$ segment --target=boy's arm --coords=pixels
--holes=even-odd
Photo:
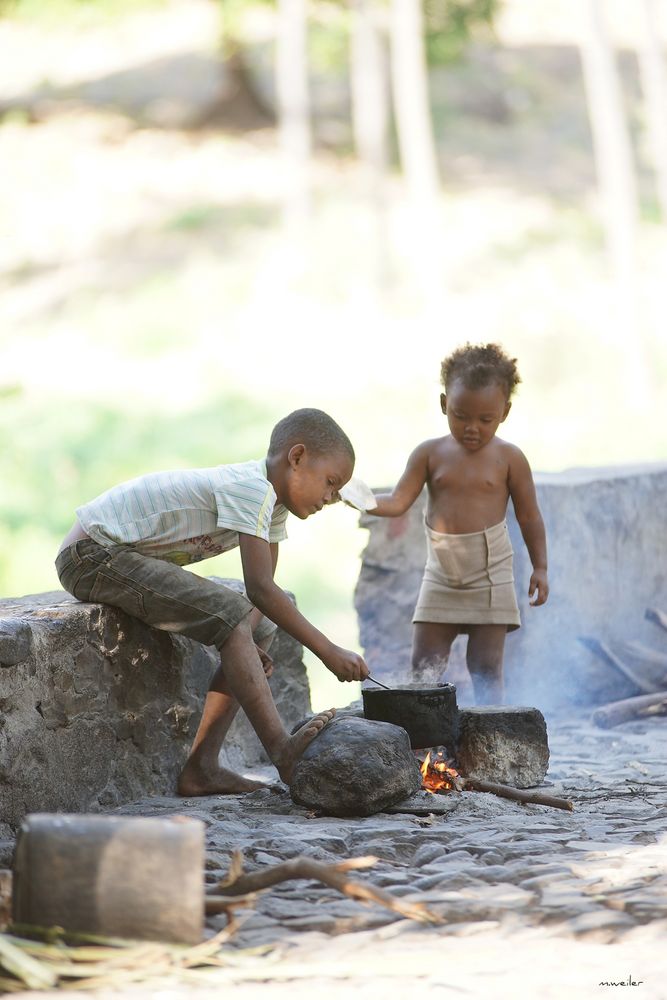
[[[240,533],[239,543],[247,595],[257,609],[309,649],[342,681],[364,680],[370,674],[362,657],[333,643],[301,614],[273,579],[277,554],[272,552],[272,547],[264,539]]]
[[[548,598],[549,590],[547,575],[547,552],[545,527],[538,505],[534,482],[528,461],[519,449],[513,446],[510,451],[509,470],[509,491],[513,502],[515,513],[533,568],[528,591],[531,604],[536,606],[544,604]]]
[[[267,678],[272,676],[274,664],[273,659],[268,651],[261,646],[256,644],[257,653],[260,657]],[[254,606],[248,618],[250,626],[253,631],[259,624],[263,616],[262,612]],[[275,572],[278,556],[278,543],[270,543],[271,556],[272,560],[272,575],[275,576]]]
[[[431,442],[427,441],[421,444],[411,453],[404,471],[399,481],[391,493],[376,494],[377,506],[366,513],[378,516],[399,516],[405,513],[418,497],[427,479],[429,457]]]
[[[271,561],[272,569],[271,574],[273,580],[274,578],[278,559],[279,543],[269,543],[269,547],[271,556]],[[249,616],[249,620],[252,630],[260,623],[264,613],[255,606]]]

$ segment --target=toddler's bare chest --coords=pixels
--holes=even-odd
[[[467,460],[442,460],[434,463],[428,479],[429,492],[433,498],[443,495],[457,494],[495,497],[496,496],[506,496],[508,492],[508,471],[506,463],[495,460],[476,460],[474,456]]]

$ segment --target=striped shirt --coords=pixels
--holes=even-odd
[[[279,542],[287,537],[285,526],[288,509],[278,502],[274,489],[268,480],[265,460],[253,461],[202,469],[167,471],[148,474],[113,487],[76,511],[80,524],[93,539],[102,545],[129,544],[146,555],[183,565],[211,557],[238,546],[240,533],[263,538],[268,542]]]

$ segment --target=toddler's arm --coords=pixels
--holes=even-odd
[[[421,444],[411,453],[404,471],[399,481],[391,493],[376,494],[377,506],[367,512],[372,515],[392,517],[403,515],[418,497],[426,481],[428,472],[428,464],[431,442],[427,441]]]
[[[280,587],[273,580],[274,565],[270,545],[264,539],[240,533],[239,543],[247,595],[256,608],[313,652],[341,681],[363,681],[370,673],[361,655],[336,645],[317,629],[300,613]]]
[[[538,505],[535,487],[530,467],[526,458],[518,448],[512,446],[510,454],[509,469],[509,488],[516,516],[533,568],[528,591],[531,604],[536,606],[544,604],[548,598],[549,590],[547,575],[547,552],[545,526]]]

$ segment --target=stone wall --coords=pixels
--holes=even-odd
[[[595,703],[638,693],[631,683],[578,640],[590,635],[612,646],[632,639],[667,652],[665,635],[643,617],[649,605],[667,610],[667,465],[570,470],[559,474],[535,474],[538,497],[547,528],[551,593],[548,603],[540,608],[529,607],[527,593],[531,565],[510,505],[508,522],[515,554],[515,577],[523,626],[507,636],[505,663],[509,701],[550,709],[574,703]],[[362,515],[361,524],[370,531],[355,596],[360,625],[361,642],[372,673],[380,679],[407,680],[410,668],[411,620],[425,561],[424,523],[425,491],[404,517],[392,519]],[[461,672],[465,639],[456,639],[453,682],[466,681]]]
[[[171,794],[197,725],[208,684],[217,662],[216,650],[191,640],[155,630],[119,611],[102,605],[78,602],[62,591],[0,601],[0,822],[14,828],[26,813],[34,811],[94,811],[128,802],[150,793]],[[277,668],[270,682],[280,712],[288,729],[310,712],[309,690],[300,644],[279,630],[271,650]],[[245,717],[240,713],[229,735],[221,762],[236,768],[266,760],[265,753]],[[238,581],[219,581],[239,589]]]

